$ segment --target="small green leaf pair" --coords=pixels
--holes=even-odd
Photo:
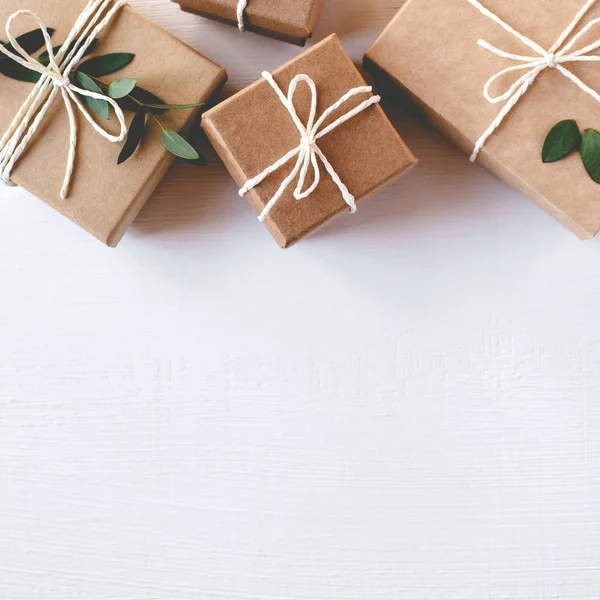
[[[108,88],[108,95],[114,99],[120,99],[128,96],[137,84],[136,80],[128,78],[119,79],[111,83]],[[101,117],[107,120],[110,118],[110,105],[106,100],[85,96],[84,99],[89,108],[95,112]],[[76,78],[79,85],[84,89],[101,95],[105,95],[101,87],[89,76],[85,73],[78,70],[76,73]]]
[[[97,83],[97,78],[111,74],[123,68],[132,62],[136,55],[129,53],[112,53],[91,58],[78,66],[75,75],[78,84],[84,89],[98,94],[105,95],[104,92]],[[135,80],[125,79],[114,81],[109,87],[109,96],[116,99],[126,97],[136,85]],[[104,119],[110,119],[110,105],[106,100],[98,99],[85,96],[84,99],[89,108],[95,112]],[[132,80],[134,84],[123,95],[117,95],[124,91]],[[110,87],[114,85],[113,89],[116,95],[114,97],[110,92]]]
[[[133,155],[144,138],[147,131],[147,119],[148,115],[155,117],[144,108],[140,108],[136,113],[130,125],[126,140],[118,158],[118,165],[122,164]],[[200,165],[207,164],[201,158],[200,154],[180,135],[175,131],[164,128],[158,120],[157,122],[163,129],[161,140],[166,149],[174,155],[187,161]]]
[[[593,129],[587,129],[581,133],[575,120],[565,120],[560,122],[551,129],[545,141],[542,152],[542,159],[544,163],[550,163],[558,161],[566,157],[573,151],[578,149],[585,169],[593,181],[600,184],[600,132]]]

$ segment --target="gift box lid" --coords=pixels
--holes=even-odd
[[[533,50],[465,0],[409,0],[366,54],[365,66],[384,72],[405,90],[421,105],[426,115],[439,130],[468,154],[472,152],[477,141],[498,115],[504,103],[492,104],[483,95],[484,84],[492,75],[519,63],[497,55],[477,43],[481,39],[507,53],[526,55],[536,54]],[[563,119],[575,119],[582,128],[600,128],[600,104],[555,69],[547,68],[538,77],[486,143],[477,159],[481,164],[521,191],[583,239],[595,236],[600,228],[600,188],[587,174],[577,153],[557,163],[547,164],[542,163],[542,148],[547,134],[554,125]],[[583,6],[583,0],[482,0],[483,5],[511,26],[547,50],[552,46]],[[592,87],[600,90],[600,66],[596,63],[568,63],[567,68]],[[500,95],[526,71],[522,70],[498,79],[490,92]],[[593,19],[600,17],[600,4],[592,8],[576,30]],[[592,32],[579,43],[577,49],[593,42],[596,37]]]
[[[261,79],[203,115],[202,126],[240,188],[299,144],[300,135],[289,113],[269,83]],[[416,160],[387,118],[380,105],[375,104],[318,140],[318,145],[350,192],[359,201],[390,180],[414,166]],[[364,80],[344,50],[337,36],[332,35],[274,71],[273,77],[285,95],[291,81],[297,74],[305,74],[314,80],[317,92],[317,118],[351,89],[366,85]],[[339,189],[321,164],[321,182],[308,198],[298,200],[292,195],[297,181],[292,182],[264,222],[281,247],[288,247],[313,231],[333,216],[349,209]],[[246,196],[257,213],[261,213],[286,177],[293,170],[294,160],[270,175]],[[306,124],[310,110],[311,98],[308,86],[300,82],[293,100],[301,123]],[[344,104],[344,109],[329,116],[325,126],[369,98],[370,94],[359,94]],[[312,169],[306,179],[312,182]]]
[[[67,161],[70,127],[65,105],[58,96],[25,153],[13,171],[12,180],[46,202],[106,244],[112,246],[116,245],[174,159],[160,143],[161,129],[154,123],[149,122],[150,132],[133,157],[122,165],[116,165],[122,144],[110,142],[102,137],[76,112],[78,135],[75,167],[68,197],[62,201],[60,194]],[[207,101],[227,78],[224,70],[128,7],[123,7],[101,36],[95,55],[122,52],[134,53],[136,57],[127,67],[106,78],[110,81],[122,77],[130,77],[168,103],[197,103]],[[51,41],[57,45],[64,40],[86,4],[85,0],[28,0],[27,5],[49,27],[56,29]],[[0,75],[0,130],[4,132],[34,85]],[[170,111],[160,117],[166,127],[177,131],[188,128],[198,113],[197,110]],[[3,0],[0,6],[0,23],[4,24],[12,13],[23,8],[23,0]],[[22,18],[15,22],[20,34],[37,26],[27,18]],[[119,126],[114,118],[100,123],[115,135],[119,132]],[[132,119],[132,113],[125,113],[128,119]]]

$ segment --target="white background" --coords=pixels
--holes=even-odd
[[[582,243],[514,191],[468,160],[393,101],[385,107],[421,161],[417,170],[362,205],[356,217],[344,217],[289,251],[279,251],[215,157],[206,170],[175,166],[117,250],[107,249],[22,190],[0,190],[0,600],[599,600],[600,587],[600,241]],[[298,48],[184,14],[166,0],[136,0],[133,6],[230,70],[229,95],[298,53]],[[402,2],[398,0],[328,0],[316,40],[336,30],[356,62]]]

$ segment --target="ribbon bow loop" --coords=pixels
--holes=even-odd
[[[119,9],[126,4],[126,0],[119,0],[113,4],[113,0],[90,0],[79,17],[65,42],[55,54],[48,29],[42,20],[30,10],[20,10],[11,15],[7,22],[6,31],[13,53],[0,44],[0,52],[23,67],[40,75],[39,80],[0,141],[0,176],[5,184],[11,185],[10,176],[15,165],[26,149],[58,94],[62,96],[69,117],[70,131],[70,142],[66,172],[60,195],[63,200],[67,197],[74,166],[77,142],[77,125],[74,106],[99,134],[111,142],[122,142],[127,134],[127,126],[123,112],[115,100],[105,95],[83,89],[71,83],[70,75],[97,36],[110,22]],[[48,65],[41,64],[20,45],[12,30],[15,21],[23,16],[33,19],[41,31],[48,56]],[[81,100],[82,96],[106,101],[113,107],[120,125],[120,134],[113,135],[99,125],[91,116]]]
[[[63,77],[57,64],[55,58],[54,50],[48,29],[44,23],[31,10],[20,10],[10,16],[6,25],[6,30],[8,38],[13,49],[26,64],[20,63],[28,69],[50,77],[62,83]],[[42,34],[46,51],[48,55],[49,64],[46,68],[33,58],[20,44],[12,32],[13,25],[16,20],[23,16],[31,18],[38,26]]]
[[[582,38],[600,22],[600,18],[593,19],[576,34],[569,42],[565,43],[597,0],[588,0],[551,48],[547,50],[532,40],[517,31],[481,4],[480,0],[466,0],[485,16],[491,19],[535,52],[534,56],[516,54],[503,51],[483,40],[478,41],[479,45],[495,55],[519,63],[505,68],[490,77],[483,87],[483,94],[487,101],[493,104],[505,102],[506,103],[496,118],[477,142],[471,156],[471,162],[475,161],[486,142],[542,72],[549,68],[555,69],[574,83],[582,90],[600,102],[600,94],[588,86],[563,65],[574,62],[600,62],[600,56],[591,54],[600,47],[600,39],[578,50],[572,50]],[[508,75],[517,74],[521,71],[525,72],[502,93],[494,96],[491,91],[496,82]]]
[[[321,180],[319,161],[323,163],[326,170],[340,191],[351,212],[356,212],[356,201],[317,144],[318,140],[371,106],[380,102],[380,96],[372,96],[325,127],[322,127],[330,116],[357,94],[372,93],[372,87],[364,86],[351,89],[334,104],[325,110],[315,122],[317,107],[318,95],[315,83],[308,75],[302,74],[296,75],[290,82],[287,96],[282,92],[270,73],[263,71],[262,76],[267,80],[289,113],[300,135],[300,144],[256,177],[249,180],[238,193],[243,196],[294,158],[297,158],[294,168],[284,180],[259,217],[260,222],[264,220],[292,182],[298,176],[298,181],[293,195],[296,200],[308,198],[317,188]],[[294,96],[300,82],[308,84],[311,97],[310,111],[306,125],[302,123],[294,104]],[[305,188],[308,171],[312,165],[314,175],[312,184]]]
[[[301,74],[294,77],[289,85],[287,97],[287,107],[291,117],[301,136],[300,150],[298,160],[301,166],[299,179],[293,194],[295,199],[300,200],[310,196],[320,183],[320,171],[315,152],[314,147],[316,143],[314,122],[316,117],[317,97],[317,91],[314,81],[306,75]],[[294,103],[294,97],[297,90],[298,84],[304,82],[309,88],[311,96],[310,112],[306,126],[302,124]],[[313,182],[310,187],[303,191],[303,189],[310,166],[313,166]]]

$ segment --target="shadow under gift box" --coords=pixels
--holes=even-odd
[[[300,144],[300,135],[289,113],[269,83],[263,78],[205,113],[202,119],[202,126],[239,187],[243,187],[248,180],[256,176]],[[374,104],[318,140],[317,144],[356,200],[360,201],[393,178],[411,169],[417,161],[398,134],[379,105]],[[317,118],[351,89],[367,85],[343,48],[337,36],[332,35],[273,72],[274,79],[286,97],[290,82],[297,74],[306,74],[315,81],[317,93]],[[311,233],[334,216],[348,210],[340,190],[318,158],[322,181],[308,198],[297,200],[293,194],[298,178],[293,181],[263,222],[280,246],[286,248]],[[253,208],[260,214],[288,175],[293,171],[295,158],[269,176],[246,196]],[[307,85],[300,81],[294,99],[294,105],[302,124],[307,123],[312,97]],[[325,121],[321,130],[369,98],[369,94],[361,93],[348,101]],[[307,173],[305,189],[313,183],[313,168]]]
[[[301,46],[304,46],[308,38],[312,37],[324,4],[324,0],[249,0],[245,13],[245,24],[246,30]],[[172,0],[180,5],[181,9],[187,12],[238,27],[237,11],[238,0]]]
[[[432,124],[451,141],[470,155],[477,141],[494,120],[504,104],[490,104],[483,95],[483,86],[491,76],[518,63],[498,56],[477,44],[480,39],[508,53],[532,56],[535,52],[482,13],[465,0],[409,0],[367,52],[364,67],[375,75],[389,77],[416,101]],[[488,140],[477,161],[527,196],[582,239],[594,238],[600,228],[600,187],[589,178],[577,152],[558,163],[543,164],[541,157],[544,141],[550,129],[558,122],[567,119],[576,119],[581,129],[600,128],[600,104],[554,68],[546,68]],[[584,0],[482,0],[483,5],[518,31],[545,48],[551,48],[584,5]],[[600,89],[600,64],[577,62],[564,65],[591,88]],[[501,78],[491,90],[492,95],[500,95],[526,71],[517,71],[515,75]],[[583,19],[573,35],[591,20],[600,17],[600,3]],[[599,37],[597,30],[589,33],[575,49],[583,48]]]
[[[107,245],[116,246],[172,163],[174,158],[162,145],[160,139],[161,131],[157,124],[149,120],[150,131],[133,157],[120,166],[116,163],[123,143],[112,143],[98,134],[76,109],[78,139],[75,166],[68,197],[61,201],[60,192],[66,168],[70,132],[68,116],[60,94],[43,121],[41,126],[13,171],[12,180],[47,203]],[[155,94],[167,103],[180,104],[207,102],[223,85],[227,76],[224,70],[128,7],[124,7],[99,37],[98,48],[92,56],[114,52],[128,52],[137,55],[131,64],[106,79],[111,81],[123,77],[133,77],[139,85]],[[53,44],[58,45],[65,39],[86,4],[85,0],[2,0],[0,7],[0,31],[11,14],[26,7],[36,13],[47,26],[56,30],[52,38]],[[3,134],[34,85],[16,81],[0,74],[0,129]],[[165,127],[178,131],[188,129],[198,114],[199,109],[170,111],[160,117]],[[36,28],[36,24],[24,16],[14,22],[20,33]],[[119,126],[114,115],[110,122],[104,120],[101,125],[114,134],[118,134]],[[134,115],[125,112],[128,123]]]

